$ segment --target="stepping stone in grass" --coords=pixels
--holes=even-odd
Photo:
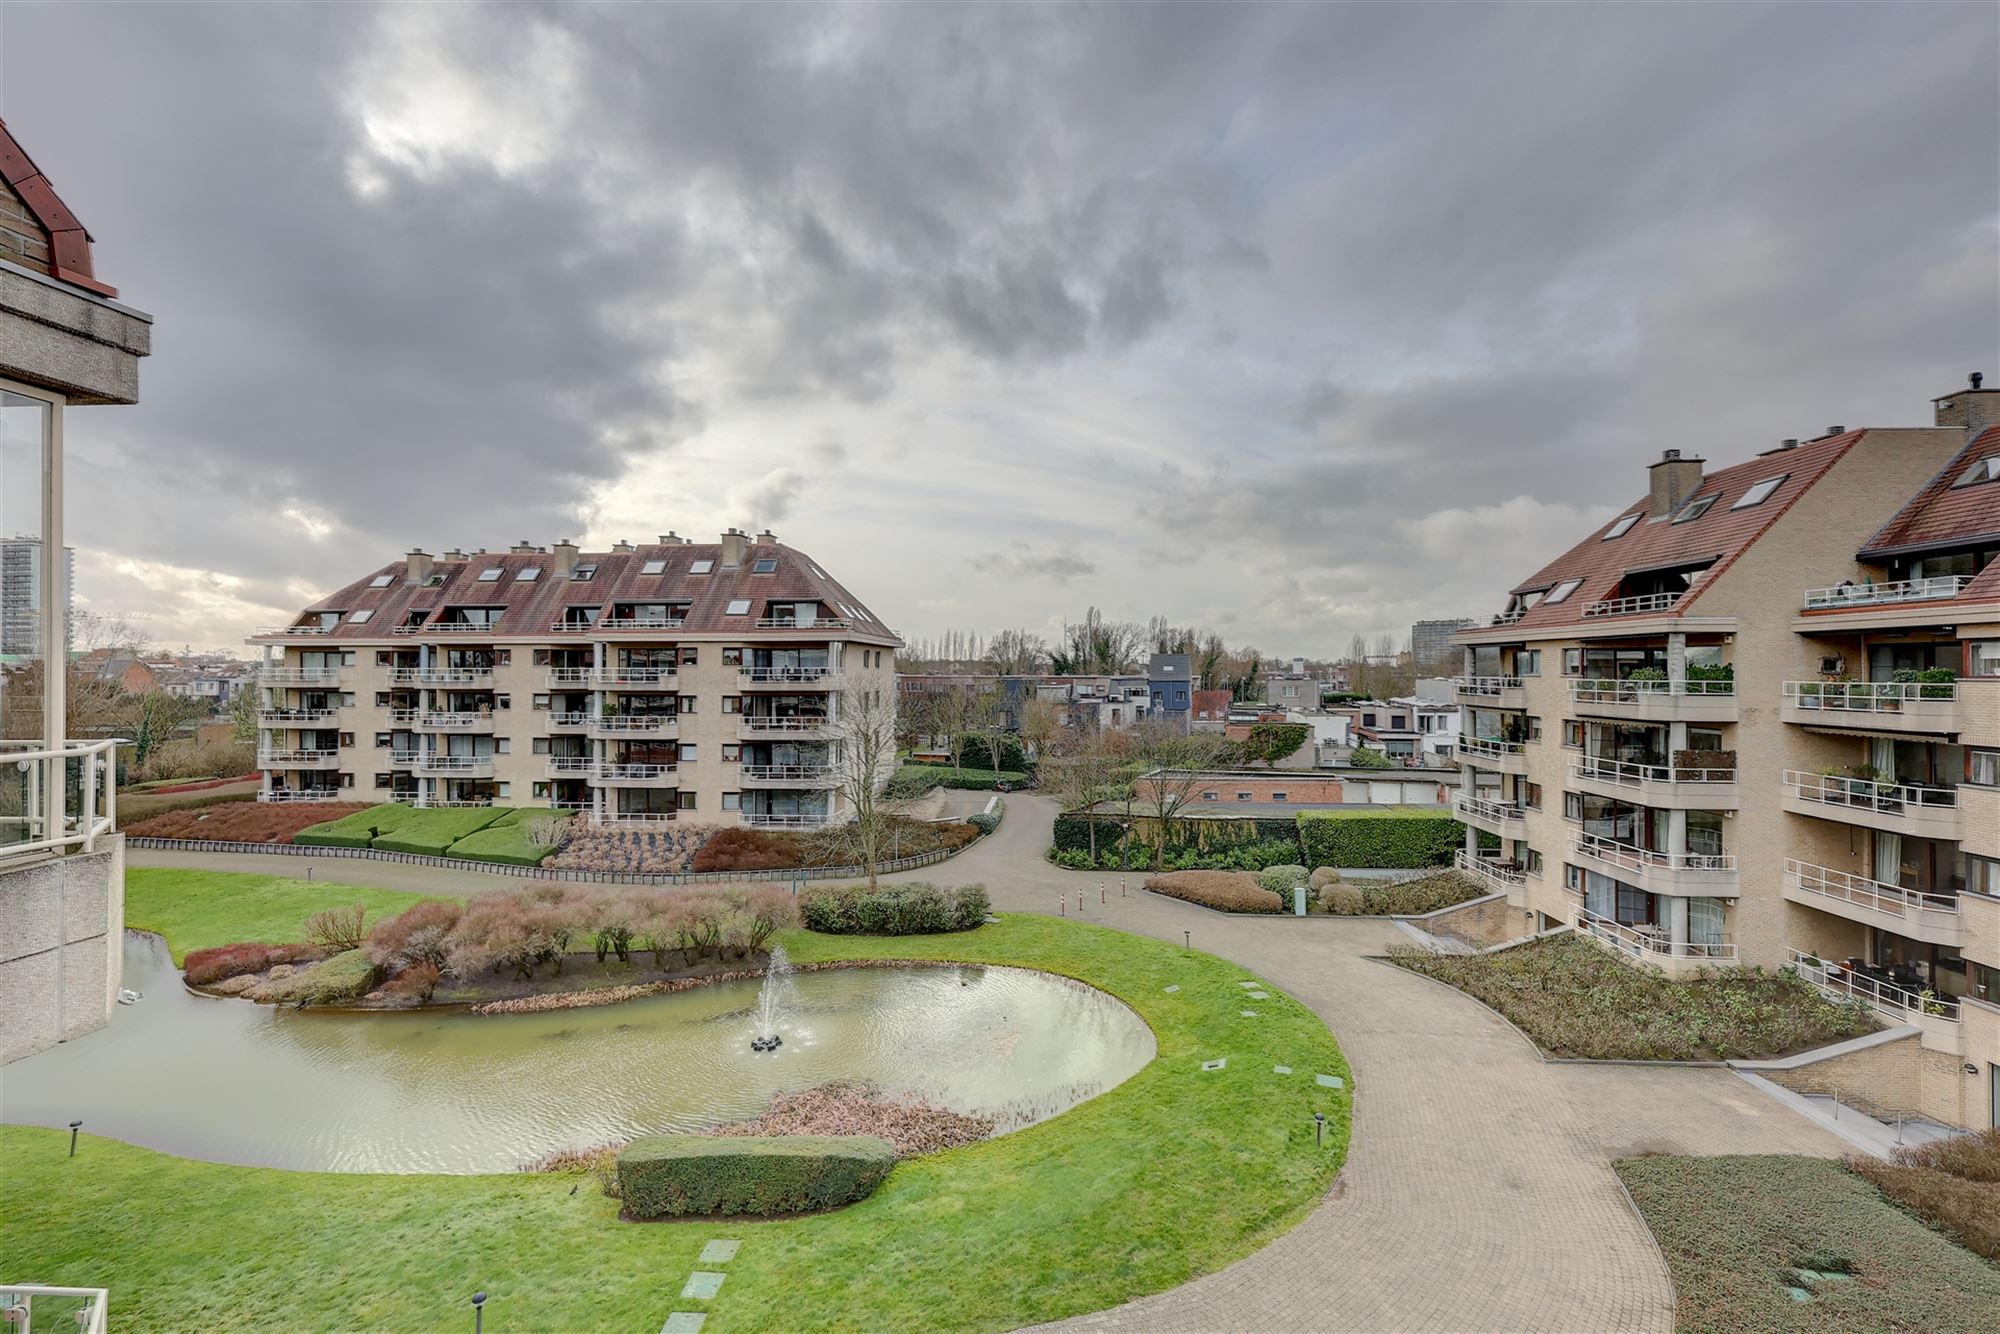
[[[1224,1069],[1227,1063],[1227,1058],[1222,1058],[1203,1062],[1201,1068],[1204,1071],[1218,1071]]]
[[[1260,990],[1247,993],[1249,999],[1256,1000],[1265,1000],[1269,999],[1268,993]]]
[[[1277,1065],[1273,1067],[1273,1073],[1280,1075],[1289,1075],[1293,1072],[1291,1067],[1284,1065]]]
[[[698,1258],[698,1263],[709,1264],[724,1264],[733,1259],[742,1244],[737,1240],[711,1240],[704,1246]]]
[[[1255,981],[1240,981],[1237,985],[1242,988],[1260,988],[1262,984]]]
[[[1245,1010],[1239,1012],[1241,1017],[1250,1018],[1258,1017],[1258,1012],[1253,1010]]]
[[[1344,1078],[1323,1074],[1317,1074],[1314,1079],[1319,1086],[1335,1089],[1344,1089]]]
[[[1164,991],[1170,994],[1179,992],[1182,988],[1177,984],[1165,986]]]
[[[690,1277],[680,1294],[682,1298],[707,1301],[715,1299],[726,1276],[721,1272],[695,1271]]]
[[[670,1314],[662,1328],[661,1334],[698,1334],[706,1320],[705,1313],[676,1312]]]

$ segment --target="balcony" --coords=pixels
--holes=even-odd
[[[1865,779],[1788,770],[1783,773],[1783,807],[1791,813],[1915,837],[1957,841],[1960,825],[1956,788],[1877,782]]]
[[[829,683],[837,681],[841,673],[832,667],[746,667],[739,670],[739,684],[744,689],[776,688],[795,686],[811,689],[827,687]]]
[[[306,788],[300,787],[272,788],[259,793],[257,800],[264,803],[314,802],[342,802],[343,798],[341,789],[332,786]]]
[[[1525,743],[1478,737],[1461,737],[1457,745],[1456,758],[1473,764],[1480,768],[1516,775],[1526,775]]]
[[[313,638],[330,636],[337,627],[337,623],[327,624],[312,622],[302,624],[258,627],[253,634],[256,638],[289,638],[298,637]]]
[[[601,762],[595,765],[592,774],[593,781],[601,786],[618,787],[673,787],[677,781],[677,766],[669,764]]]
[[[260,685],[272,687],[292,687],[325,688],[337,686],[344,671],[339,667],[309,668],[265,667],[260,670],[257,678]]]
[[[1627,761],[1598,756],[1574,758],[1569,769],[1568,786],[1574,790],[1666,810],[1732,810],[1740,807],[1740,793],[1735,768],[1711,768],[1685,764],[1665,765]]]
[[[594,757],[588,755],[566,756],[552,756],[545,756],[545,771],[552,776],[565,777],[587,778],[595,772],[598,762]]]
[[[590,666],[567,666],[546,668],[545,679],[547,684],[557,687],[567,687],[575,689],[588,689],[592,684],[596,669]]]
[[[1583,618],[1593,618],[1667,612],[1685,596],[1685,590],[1599,600],[1585,604],[1580,612]]]
[[[1885,583],[1845,584],[1806,590],[1803,601],[1804,609],[1810,611],[1833,609],[1876,607],[1955,598],[1971,580],[1971,576],[1941,576],[1932,578]]]
[[[421,752],[416,756],[415,771],[421,775],[432,775],[442,777],[491,777],[494,767],[494,758],[488,755],[456,755]]]
[[[678,733],[678,718],[673,715],[643,714],[620,714],[616,715],[600,715],[589,720],[588,729],[591,736],[613,738],[635,735],[660,736],[672,736]]]
[[[620,689],[647,690],[675,681],[678,669],[672,666],[651,666],[647,667],[615,666],[598,669],[591,678],[590,684],[599,689],[616,690]]]
[[[320,726],[332,724],[337,719],[337,710],[329,708],[323,709],[275,709],[259,711],[259,725],[263,727],[282,728],[305,726]]]
[[[340,767],[340,752],[334,748],[296,748],[292,749],[260,749],[257,754],[257,764],[260,769],[332,769]]]
[[[423,711],[415,708],[392,708],[387,713],[387,719],[392,725],[409,726],[414,726]]]
[[[679,813],[675,811],[627,811],[614,809],[604,812],[601,817],[593,816],[593,823],[606,826],[647,826],[674,821]]]
[[[1677,897],[1695,896],[1729,898],[1740,896],[1740,886],[1737,860],[1733,855],[1686,852],[1658,852],[1589,833],[1577,833],[1571,844],[1572,860],[1649,893]]]
[[[473,634],[490,636],[498,633],[499,621],[497,617],[491,621],[446,621],[400,625],[394,628],[393,633],[399,636],[461,635]]]
[[[422,730],[434,730],[477,733],[493,731],[494,717],[491,712],[462,710],[419,710],[414,726]]]
[[[450,798],[417,797],[411,804],[417,808],[428,809],[482,808],[490,808],[496,803],[493,796],[482,797]]]
[[[1512,804],[1461,794],[1454,799],[1453,807],[1455,814],[1463,821],[1488,832],[1507,837],[1520,837],[1525,831],[1524,806]]]
[[[849,629],[853,623],[844,618],[780,616],[758,618],[756,628],[762,630],[795,629]]]
[[[1818,730],[1929,735],[1958,734],[1966,726],[1957,683],[1847,682],[1790,681],[1783,683],[1782,721]]]
[[[748,787],[823,788],[836,785],[840,779],[834,766],[822,764],[743,764],[738,771],[741,785]]]
[[[825,827],[838,822],[834,816],[823,813],[816,814],[802,813],[772,814],[746,811],[741,813],[741,821],[745,826],[759,828],[796,829],[813,829]]]
[[[421,684],[439,686],[454,686],[478,688],[490,688],[494,675],[492,668],[398,667],[390,670],[391,684]]]
[[[1638,680],[1578,679],[1570,683],[1571,711],[1580,716],[1665,724],[1679,722],[1701,724],[1733,723],[1739,720],[1733,680]]]
[[[825,738],[831,736],[838,725],[832,717],[816,715],[781,716],[744,714],[739,717],[739,734],[745,736],[783,736],[795,738]]]
[[[1927,992],[1912,991],[1805,951],[1787,948],[1788,964],[1803,978],[1834,1000],[1857,999],[1897,1024],[1912,1023],[1931,1032],[1956,1036],[1961,1012],[1957,1000]]]
[[[1492,892],[1509,894],[1525,886],[1526,874],[1518,865],[1501,862],[1493,858],[1472,855],[1462,848],[1454,854],[1454,868],[1483,882]]]
[[[392,750],[389,756],[388,765],[391,770],[408,769],[413,767],[422,752],[412,749]]]
[[[1453,681],[1457,702],[1476,707],[1486,707],[1510,710],[1525,710],[1527,706],[1525,685],[1522,678],[1501,676],[1454,677]]]
[[[669,615],[640,615],[600,620],[588,623],[555,622],[550,628],[556,631],[585,632],[593,635],[650,632],[678,629],[685,625],[686,614]]]
[[[1705,968],[1736,965],[1738,957],[1734,942],[1706,943],[1674,942],[1657,929],[1625,925],[1578,907],[1573,913],[1571,925],[1577,934],[1601,944],[1630,959],[1659,968],[1669,976],[1685,976]]]
[[[1966,939],[1966,923],[1957,894],[1924,893],[1790,858],[1785,861],[1784,896],[1790,901],[1886,931],[1933,944],[1962,947]]]
[[[567,712],[551,712],[546,716],[546,729],[550,732],[582,732],[589,724],[593,715],[583,711],[569,711]]]

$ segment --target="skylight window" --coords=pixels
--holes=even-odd
[[[577,582],[589,582],[594,576],[598,567],[594,564],[583,564],[574,568],[571,573],[571,580]]]
[[[374,577],[370,582],[369,587],[374,588],[382,588],[390,586],[394,581],[394,576],[390,574],[383,574]]]
[[[1551,589],[1543,600],[1543,605],[1551,605],[1563,602],[1576,591],[1582,581],[1578,577],[1561,581]]]
[[[700,559],[692,562],[689,572],[693,574],[702,575],[709,574],[714,566],[714,561],[710,559]]]
[[[517,582],[535,582],[539,577],[542,570],[538,567],[524,567],[517,572],[515,577]]]
[[[1716,493],[1698,497],[1691,501],[1672,519],[1672,523],[1677,524],[1689,522],[1700,517],[1710,509],[1719,497]]]
[[[752,573],[757,574],[767,574],[776,572],[778,561],[774,558],[760,558],[753,564]]]
[[[667,566],[667,561],[663,559],[651,559],[643,562],[641,574],[650,576],[663,574]]]
[[[1732,506],[1732,511],[1753,507],[1762,503],[1770,497],[1775,491],[1788,478],[1789,474],[1783,474],[1779,476],[1758,481],[1736,502]]]
[[[1602,540],[1610,540],[1620,537],[1630,530],[1637,522],[1642,515],[1636,512],[1624,516],[1617,520],[1605,534]]]
[[[725,614],[733,616],[746,615],[750,611],[751,602],[747,599],[735,599],[728,603]]]
[[[363,624],[370,620],[374,614],[374,609],[364,609],[351,612],[347,619],[347,623],[351,625]]]
[[[824,579],[825,577],[822,571],[815,565],[809,563],[808,567],[812,574],[817,578]]]
[[[1975,461],[1969,469],[1952,484],[1953,489],[1967,487],[1985,482],[2000,480],[2000,453]]]
[[[504,570],[500,567],[490,567],[482,570],[477,577],[478,582],[497,582],[501,577]]]

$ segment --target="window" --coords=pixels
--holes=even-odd
[[[1201,793],[1203,801],[1215,801],[1219,799],[1219,795],[1217,791],[1211,790],[1207,790]]]
[[[735,667],[739,668],[743,666],[743,649],[739,647],[726,647],[721,650],[721,662],[724,667]]]
[[[752,574],[767,574],[776,572],[778,561],[774,558],[761,558],[754,562],[752,569]]]
[[[687,764],[695,762],[697,758],[697,743],[684,742],[678,745],[678,763]]]
[[[549,738],[532,738],[531,749],[531,754],[544,756],[552,754]]]
[[[1543,790],[1541,784],[1529,782],[1522,785],[1522,801],[1524,806],[1530,809],[1541,810],[1543,802]]]
[[[1240,791],[1235,794],[1238,801],[1248,801],[1252,799],[1253,793],[1246,791]]]
[[[643,562],[641,571],[641,575],[654,576],[663,574],[667,566],[667,561],[663,559],[651,559]]]
[[[499,567],[491,567],[481,571],[477,577],[478,582],[497,582],[501,577],[503,570]]]
[[[1775,477],[1761,480],[1753,484],[1738,501],[1732,505],[1731,510],[1740,510],[1756,506],[1766,501],[1787,478],[1790,474],[1782,474]]]
[[[1524,862],[1527,874],[1540,878],[1544,875],[1544,864],[1542,854],[1538,851],[1531,848],[1526,851]]]
[[[1575,792],[1564,792],[1564,819],[1580,822],[1584,819],[1582,794]]]
[[[524,567],[516,573],[515,578],[517,582],[533,582],[539,579],[541,571],[540,567]]]
[[[1275,791],[1270,794],[1270,799],[1274,802],[1283,802],[1287,800],[1287,791]]]
[[[1993,896],[2000,896],[2000,861],[1976,856],[1966,856],[1966,885],[1969,890]]]
[[[2000,787],[2000,750],[1970,750],[1967,759],[1967,781],[1981,786]]]
[[[573,582],[586,582],[593,579],[598,567],[594,564],[583,564],[575,567],[572,571],[570,577]]]
[[[355,734],[351,732],[340,732],[338,735],[338,745],[343,748],[352,748],[355,743]]]
[[[726,812],[740,810],[740,793],[726,792],[721,795],[721,809]]]
[[[686,790],[679,790],[678,795],[678,810],[696,810],[696,793]]]
[[[1525,740],[1532,742],[1539,742],[1543,735],[1542,719],[1538,716],[1529,716],[1526,720],[1526,733]]]
[[[1620,517],[1604,535],[1603,540],[1611,540],[1622,536],[1636,524],[1642,515],[1637,512]]]
[[[711,559],[700,559],[692,562],[689,568],[689,574],[704,575],[711,573],[715,562]]]
[[[374,734],[374,744],[376,748],[389,748],[392,744],[392,737],[390,733],[384,732],[379,732]]]
[[[722,696],[721,711],[724,715],[741,713],[741,696]]]
[[[1953,489],[1972,486],[1984,482],[2000,480],[2000,453],[1975,461],[1968,470],[1952,483]]]
[[[1540,676],[1542,651],[1538,649],[1518,650],[1515,656],[1515,674],[1519,676]]]
[[[697,697],[692,695],[682,695],[677,697],[677,712],[685,714],[694,714],[697,710]]]
[[[504,800],[510,796],[511,783],[503,781],[495,784],[495,799]]]
[[[677,660],[680,666],[692,667],[698,665],[698,647],[689,646],[680,648],[677,655]]]
[[[1563,652],[1563,676],[1578,676],[1583,674],[1584,660],[1583,650],[1579,648],[1565,648]]]
[[[377,772],[374,776],[374,788],[390,788],[393,784],[393,775],[389,773]]]
[[[351,625],[365,624],[372,619],[375,612],[371,609],[362,609],[350,613],[346,622]]]
[[[506,737],[497,737],[495,740],[495,754],[505,755],[511,753],[510,744],[510,738]]]
[[[374,588],[384,588],[390,586],[394,580],[394,576],[390,574],[383,574],[374,577],[370,582],[369,587]]]
[[[2000,640],[1970,641],[1967,651],[1967,675],[1975,677],[2000,677]]]
[[[376,707],[390,707],[389,692],[379,691],[375,695],[375,703]]]
[[[724,763],[736,763],[741,761],[741,744],[724,743],[721,748],[721,757]]]
[[[1544,603],[1550,605],[1561,603],[1574,593],[1581,583],[1581,579],[1572,578],[1562,581],[1552,588],[1544,599]]]
[[[552,697],[548,694],[534,694],[531,701],[531,709],[537,711],[550,711],[552,707]]]
[[[511,695],[506,693],[500,693],[495,695],[495,708],[501,710],[506,710],[511,708]]]
[[[1700,517],[1708,511],[1719,497],[1716,493],[1711,495],[1697,497],[1686,504],[1673,518],[1670,522],[1677,524],[1689,522]]]
[[[750,599],[731,599],[727,605],[725,614],[731,616],[746,615],[750,609]]]

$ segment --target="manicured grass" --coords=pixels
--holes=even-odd
[[[166,939],[177,964],[192,950],[245,942],[288,943],[300,941],[304,920],[315,912],[360,903],[368,909],[367,920],[396,913],[425,898],[458,896],[430,895],[265,875],[132,867],[126,877],[126,926],[159,933]]]
[[[835,1214],[777,1222],[619,1224],[615,1203],[570,1176],[391,1177],[234,1168],[178,1159],[108,1141],[88,1140],[72,1162],[60,1131],[0,1128],[10,1187],[0,1202],[5,1268],[50,1282],[109,1284],[123,1329],[436,1328],[463,1320],[471,1291],[489,1292],[488,1323],[503,1329],[657,1328],[670,1310],[707,1310],[709,1331],[1004,1329],[1110,1306],[1228,1264],[1291,1227],[1322,1197],[1347,1149],[1351,1091],[1317,1087],[1314,1073],[1349,1074],[1331,1035],[1306,1008],[1275,991],[1245,1019],[1241,969],[1212,957],[1097,927],[1024,915],[954,936],[879,939],[786,933],[794,959],[921,958],[1029,966],[1086,979],[1130,1003],[1156,1032],[1159,1058],[1121,1086],[1054,1119],[1004,1137],[900,1165],[872,1198]],[[716,1300],[691,1303],[676,1296],[703,1242],[720,1236],[744,1243]],[[1313,1147],[1313,1112],[1327,1114],[1327,1146]],[[1221,1056],[1227,1069],[1203,1073],[1200,1061]]]
[[[1630,966],[1594,942],[1563,934],[1489,955],[1436,955],[1410,948],[1391,948],[1392,961],[1450,984],[1493,1007],[1527,1033],[1544,1052],[1557,1057],[1644,1060],[1747,1059],[1772,1058],[1875,1031],[1876,1021],[1860,1003],[1834,1004],[1792,973],[1723,968],[1698,978],[1671,981],[1657,971]]]
[[[1666,1255],[1677,1293],[1677,1334],[1761,1334],[1765,1331],[1991,1331],[2000,1308],[2000,1270],[1928,1229],[1835,1160],[1790,1156],[1699,1158],[1659,1157],[1624,1160],[1615,1165]],[[1848,1272],[1849,1279],[1817,1279],[1792,1273],[1799,1268]],[[1786,1286],[1804,1287],[1812,1296],[1798,1302]]]

